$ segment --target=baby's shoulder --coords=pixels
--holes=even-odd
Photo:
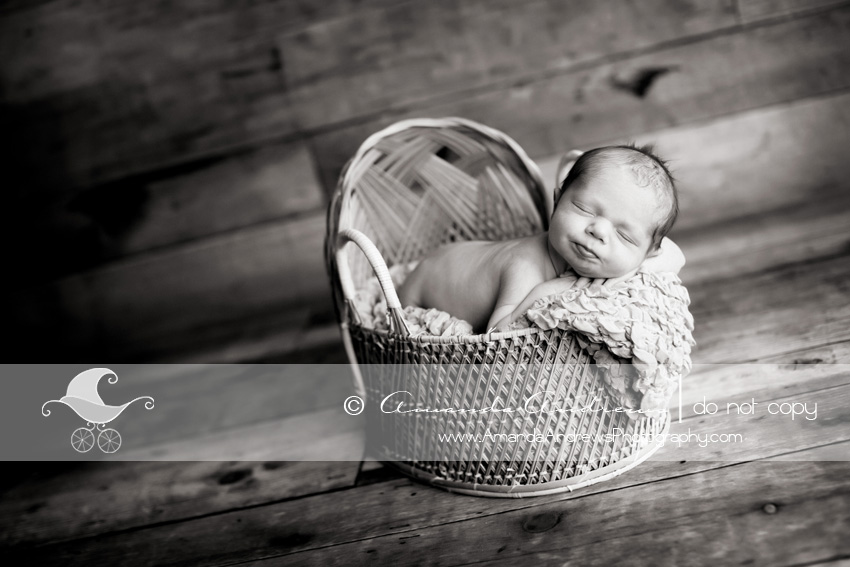
[[[537,265],[543,264],[549,262],[548,249],[547,244],[548,240],[545,233],[514,240],[510,256],[520,262]]]
[[[503,268],[513,271],[518,270],[524,270],[535,276],[539,273],[545,273],[547,267],[550,262],[546,245],[546,241],[537,236],[508,241],[502,252]]]

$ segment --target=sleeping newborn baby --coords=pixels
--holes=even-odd
[[[678,214],[677,191],[666,165],[648,147],[610,146],[587,151],[578,157],[555,195],[555,206],[548,232],[506,241],[476,241],[446,244],[422,260],[399,289],[401,304],[439,309],[469,322],[476,333],[505,328],[528,309],[539,298],[561,292],[574,285],[615,285],[628,279],[639,271],[677,271],[685,264],[681,251],[666,237]],[[557,278],[570,269],[584,278]]]

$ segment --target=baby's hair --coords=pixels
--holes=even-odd
[[[655,189],[669,205],[667,213],[653,232],[650,250],[657,250],[665,236],[670,232],[679,212],[677,187],[665,161],[655,155],[653,144],[638,146],[633,143],[624,145],[600,147],[583,153],[577,160],[562,183],[555,205],[570,186],[584,175],[593,175],[612,163],[629,166],[638,185]]]

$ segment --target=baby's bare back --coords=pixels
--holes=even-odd
[[[427,308],[435,308],[467,321],[471,324],[476,332],[484,332],[491,315],[507,293],[519,297],[518,302],[537,284],[554,276],[554,271],[548,258],[546,234],[512,240],[495,242],[477,241],[447,244],[427,256],[407,278],[399,290],[399,297],[403,306],[416,305]]]

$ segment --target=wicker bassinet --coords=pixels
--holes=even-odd
[[[605,480],[636,466],[658,449],[652,438],[667,433],[670,413],[655,417],[617,412],[592,360],[570,331],[531,329],[459,337],[409,336],[388,267],[417,260],[445,242],[464,240],[499,240],[534,234],[548,229],[547,191],[536,166],[516,143],[501,132],[462,118],[404,120],[368,138],[344,169],[329,208],[326,258],[344,341],[353,370],[356,392],[366,403],[370,454],[414,477],[450,491],[486,496],[517,497],[556,493]],[[485,429],[460,412],[385,414],[378,407],[386,395],[404,390],[408,407],[481,409],[494,406],[520,408],[539,392],[556,392],[559,399],[577,406],[595,399],[598,412],[541,412],[522,419],[512,415],[495,426],[500,435],[438,443],[438,435],[448,432],[481,434]],[[387,301],[390,331],[363,327],[352,298],[375,273]],[[535,432],[551,434],[544,440],[527,435]]]

